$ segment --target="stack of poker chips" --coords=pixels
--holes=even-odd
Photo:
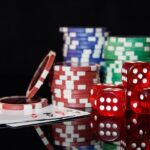
[[[110,36],[110,38],[109,36],[105,45],[103,53],[103,57],[106,61],[104,62],[105,74],[105,78],[102,82],[106,83],[117,84],[121,83],[121,69],[124,62],[129,61],[145,61],[149,62],[150,60],[150,37],[142,36],[144,37],[124,37]]]
[[[68,107],[73,108],[84,108],[91,107],[91,104],[89,100],[90,91],[93,84],[95,84],[99,83],[100,79],[99,76],[99,72],[100,66],[96,64],[92,64],[82,63],[83,64],[75,63],[71,63],[66,62],[62,63],[58,63],[54,65],[54,70],[52,74],[52,77],[49,82],[50,84],[50,88],[52,95],[52,103],[55,105]]]
[[[99,28],[90,28],[72,27],[61,27],[59,32],[63,32],[63,38],[64,42],[63,51],[63,55],[64,61],[79,62],[91,62],[99,64],[101,60],[103,48],[106,40],[109,34],[106,28],[105,27]]]

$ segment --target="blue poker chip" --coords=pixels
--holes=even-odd
[[[69,37],[70,38],[74,37],[79,38],[84,37],[88,38],[86,37],[92,36],[100,38],[101,37],[106,37],[104,38],[108,37],[109,33],[109,32],[95,33],[82,33],[70,32],[66,32],[68,33],[64,33],[64,37]]]
[[[77,62],[85,62],[96,63],[100,63],[101,59],[99,58],[100,59],[92,58],[86,58],[72,57],[64,57],[64,61]]]
[[[80,55],[84,54],[85,55],[94,55],[99,54],[103,51],[99,50],[93,50],[89,51],[79,50],[81,51],[77,50],[68,50],[67,53],[69,55],[74,55],[75,54]]]
[[[79,145],[78,150],[95,150],[94,145],[89,145],[85,146],[80,146]]]
[[[102,45],[100,46],[104,45],[105,40],[101,41],[103,40],[99,41],[90,41],[92,42],[87,41],[73,40],[71,41],[65,41],[65,44],[68,45]]]
[[[94,54],[96,55],[90,54],[85,54],[81,53],[83,54],[76,53],[72,53],[68,52],[66,57],[77,57],[82,58],[80,57],[85,58],[83,57],[88,58],[100,58],[101,54],[100,53]]]
[[[93,46],[97,45],[98,46],[103,46],[104,44],[105,43],[101,41],[100,43],[98,42],[91,42],[83,41],[79,41],[75,40],[77,41],[71,41],[67,43],[64,44],[69,45],[81,46],[84,45]]]
[[[106,37],[97,37],[93,36],[81,37],[67,37],[63,36],[65,37],[63,38],[65,42],[66,42],[70,41],[68,42],[73,41],[79,41],[82,42],[80,41],[87,42],[100,42],[101,41],[102,42],[106,40]]]
[[[86,43],[79,45],[75,45],[71,44],[73,45],[67,44],[69,45],[64,44],[64,50],[65,48],[73,50],[78,49],[102,49],[103,47],[103,45],[98,45]]]
[[[106,27],[96,27],[92,28],[92,27],[87,28],[83,27],[60,27],[59,31],[62,32],[67,33],[65,32],[69,32],[84,33],[100,33],[108,30],[107,29]]]

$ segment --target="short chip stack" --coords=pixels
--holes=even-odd
[[[100,66],[96,64],[78,63],[69,63],[65,62],[63,63],[57,63],[54,67],[54,69],[52,77],[49,82],[50,82],[50,89],[52,93],[52,103],[55,105],[68,107],[73,108],[84,108],[91,107],[91,104],[89,100],[90,90],[93,84],[99,83],[100,79],[99,76],[99,72]]]
[[[72,27],[61,27],[60,30],[61,33],[62,31],[64,35],[63,36],[64,43],[63,52],[64,61],[79,62],[91,62],[99,64],[101,59],[102,52],[104,45],[105,42],[109,34],[106,28],[105,27],[99,28],[90,28]]]
[[[126,61],[138,61],[149,61],[150,59],[150,37],[142,36],[144,37],[121,37],[109,36],[107,42],[105,46],[103,56],[105,60],[106,58],[105,65],[105,73],[106,73],[105,77],[106,77],[104,81],[103,82],[107,83],[111,83],[116,84],[121,83],[121,72],[122,64]]]

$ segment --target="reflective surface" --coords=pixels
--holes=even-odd
[[[67,121],[50,125],[47,132],[51,142],[52,143],[54,144],[55,149],[72,150],[120,150],[118,149],[125,150],[123,149],[130,150],[149,150],[150,148],[150,116],[146,115],[144,115],[136,114],[131,111],[126,112],[126,114],[122,117],[109,117],[99,116],[96,111],[91,110],[91,115],[88,117],[79,119],[75,119],[71,121]]]

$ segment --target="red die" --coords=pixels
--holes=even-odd
[[[124,136],[125,126],[125,118],[124,116],[122,117],[123,116],[119,117],[113,117],[99,116],[98,129],[98,139],[102,140],[103,141],[109,142],[109,141],[113,142],[111,141],[119,141]]]
[[[139,62],[125,62],[122,67],[122,80],[123,84],[125,87],[129,87],[129,86],[142,88],[150,86],[150,64],[146,62],[142,62],[138,61]]]
[[[102,90],[106,88],[123,88],[123,85],[121,84],[117,85],[113,84],[104,84],[98,83],[100,84],[94,84],[92,87],[90,94],[89,99],[92,105],[93,109],[97,109],[97,98],[99,95],[99,94],[101,91]]]
[[[107,88],[102,90],[101,91],[101,92],[98,98],[98,102],[97,109],[99,114],[103,116],[120,116],[124,115],[126,109],[126,105],[125,94],[124,89],[120,88]]]
[[[150,114],[150,88],[145,88],[141,90],[133,90],[132,94],[133,93],[130,100],[130,104],[131,108],[135,113]]]

